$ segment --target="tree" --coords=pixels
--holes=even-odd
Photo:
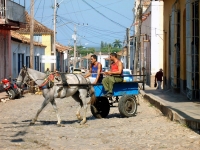
[[[119,48],[123,47],[122,46],[121,42],[122,43],[120,40],[115,39],[114,43],[113,41],[113,46]]]
[[[101,41],[101,49],[104,48],[104,43],[105,42]]]

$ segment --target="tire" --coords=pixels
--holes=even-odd
[[[124,95],[126,96],[122,96],[119,101],[118,106],[119,111],[122,117],[131,117],[135,116],[135,115],[137,111],[137,104],[136,97],[134,96],[130,96]]]
[[[91,111],[94,117],[97,118],[106,118],[109,113],[110,109],[110,105],[108,99],[105,97],[98,97],[97,99],[96,97],[96,102],[92,105],[91,105],[90,109],[91,107]]]
[[[15,99],[15,92],[12,90],[8,90],[9,99]]]
[[[22,97],[22,93],[20,91],[19,94],[15,97],[18,99],[20,99]]]

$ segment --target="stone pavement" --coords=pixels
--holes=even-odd
[[[109,115],[105,118],[101,119],[95,119],[88,107],[86,124],[80,125],[76,117],[76,111],[79,104],[70,97],[62,99],[57,98],[56,101],[62,121],[62,127],[56,127],[57,120],[55,111],[50,104],[47,105],[38,118],[37,122],[33,126],[29,126],[30,121],[35,115],[37,111],[41,106],[44,99],[41,95],[25,94],[22,98],[4,103],[0,103],[0,150],[77,150],[199,150],[200,144],[200,135],[179,123],[171,121],[166,117],[157,109],[155,107],[145,100],[141,100],[140,104],[137,108],[137,112],[136,116],[128,118],[122,118],[119,113],[117,102],[110,109]],[[83,108],[80,113],[83,114]]]
[[[173,121],[177,121],[182,124],[187,126],[192,129],[200,131],[200,100],[192,101],[188,99],[187,98],[186,96],[176,93],[174,93],[170,90],[158,90],[154,88],[151,88],[147,86],[145,86],[145,90],[140,90],[140,93],[143,95],[144,99],[148,101],[153,105],[158,108],[161,112],[171,120]]]
[[[170,91],[161,90],[157,90],[154,88],[150,88],[149,86],[145,86],[145,91],[141,90],[140,91],[141,94],[143,95],[144,99],[148,101],[153,105],[158,108],[161,112],[171,120],[174,121],[178,121],[178,122],[191,128],[191,129],[198,130],[200,131],[200,101],[191,101],[184,96],[180,94],[173,93]],[[1,99],[5,99],[8,97],[7,96],[6,92],[1,92],[0,95],[0,101]],[[24,92],[27,93],[28,91]]]

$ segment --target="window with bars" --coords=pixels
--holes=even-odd
[[[30,56],[26,56],[26,67],[30,68]]]
[[[186,62],[187,76],[187,97],[190,99],[195,99],[199,98],[199,0],[187,0],[186,7],[186,56],[187,64]]]
[[[39,56],[35,56],[35,70],[39,71],[40,67],[39,69]]]
[[[18,75],[20,71],[24,64],[24,54],[19,53],[18,56]]]
[[[172,8],[172,10],[170,18],[170,35],[169,33],[170,41],[170,46],[169,50],[170,60],[170,74],[171,80],[170,78],[171,83],[171,87],[174,88],[180,88],[180,12],[178,8],[178,3],[175,3]]]

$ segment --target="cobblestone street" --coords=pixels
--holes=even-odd
[[[9,101],[5,103],[0,103],[0,149],[14,149],[12,150],[21,149],[66,149],[75,150],[79,149],[83,150],[88,149],[124,150],[137,149],[135,150],[143,149],[163,149],[172,150],[170,149],[182,150],[187,149],[196,150],[200,148],[200,135],[192,131],[188,128],[177,123],[169,120],[165,117],[154,107],[147,102],[142,100],[140,102],[141,106],[138,106],[138,111],[137,116],[130,118],[121,118],[119,114],[118,107],[111,107],[110,113],[106,119],[97,119],[92,116],[89,107],[87,112],[88,120],[85,125],[79,125],[75,114],[78,105],[72,98],[56,99],[63,125],[63,127],[56,127],[57,120],[56,115],[50,103],[47,106],[40,115],[37,122],[34,126],[29,126],[30,121],[35,115],[43,100],[42,95],[35,95],[27,94],[19,100]]]

